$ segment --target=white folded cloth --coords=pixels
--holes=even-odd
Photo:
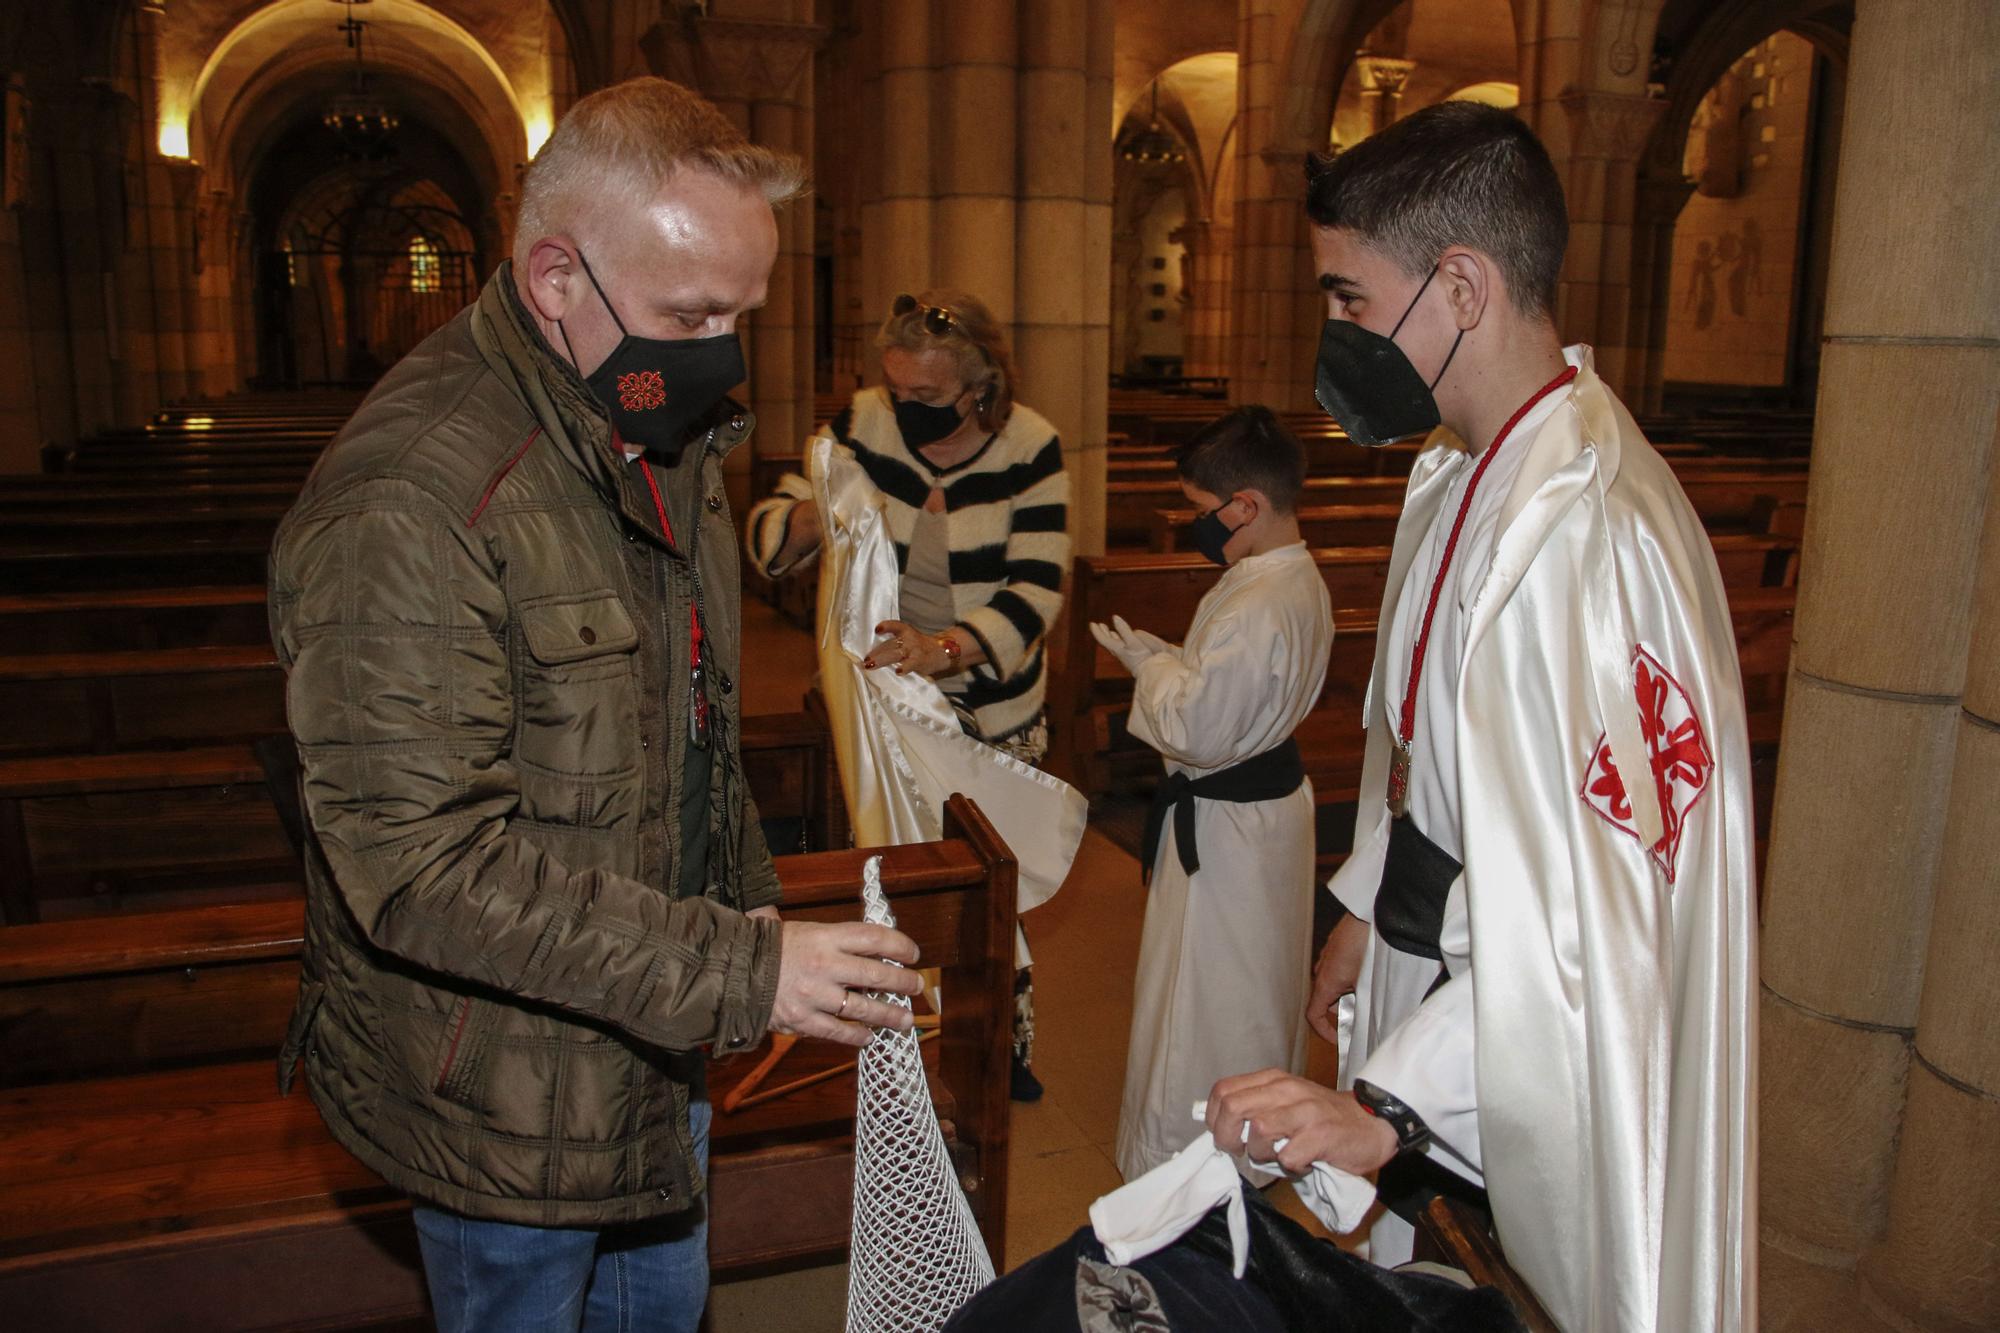
[[[1141,1177],[1093,1202],[1089,1212],[1094,1232],[1111,1262],[1123,1266],[1165,1248],[1200,1222],[1218,1204],[1227,1204],[1234,1276],[1240,1279],[1246,1269],[1248,1247],[1247,1215],[1239,1175],[1231,1158],[1206,1130],[1180,1153]],[[1357,1229],[1373,1202],[1376,1190],[1370,1181],[1324,1162],[1315,1162],[1308,1173],[1291,1181],[1304,1205],[1332,1232],[1347,1233]],[[1194,1106],[1194,1119],[1205,1120],[1206,1102]],[[1273,1145],[1281,1152],[1287,1139]]]
[[[1216,1146],[1212,1135],[1206,1130],[1180,1153],[1137,1179],[1095,1201],[1088,1210],[1093,1228],[1110,1261],[1122,1267],[1168,1246],[1192,1228],[1218,1204],[1227,1203],[1234,1276],[1241,1278],[1247,1262],[1248,1242],[1247,1216],[1239,1176],[1230,1157]]]

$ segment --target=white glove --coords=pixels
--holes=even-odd
[[[1135,675],[1139,666],[1154,655],[1172,650],[1170,645],[1156,635],[1144,631],[1132,629],[1121,616],[1114,616],[1110,627],[1096,621],[1090,624],[1090,630],[1097,641]]]

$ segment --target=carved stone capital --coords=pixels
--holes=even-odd
[[[1364,91],[1380,94],[1393,99],[1400,97],[1417,64],[1413,60],[1364,54],[1356,57],[1355,66],[1361,78],[1361,86]]]
[[[640,38],[639,47],[654,72],[696,88],[711,99],[736,102],[787,101],[793,97],[802,72],[831,35],[826,25],[699,17],[680,23],[657,23]]]
[[[1645,96],[1570,88],[1557,98],[1569,118],[1572,156],[1636,162],[1653,127],[1665,110],[1665,100]]]

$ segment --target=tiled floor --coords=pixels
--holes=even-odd
[[[1035,959],[1037,1030],[1035,1068],[1047,1091],[1038,1104],[1014,1104],[1005,1265],[1009,1269],[1062,1240],[1086,1222],[1089,1203],[1122,1183],[1113,1161],[1144,897],[1137,860],[1094,831],[1088,834],[1062,891],[1023,920]],[[845,1265],[718,1285],[711,1302],[711,1326],[715,1333],[773,1327],[837,1330],[843,1325]],[[791,711],[807,685],[812,647],[808,635],[784,623],[764,603],[746,595],[744,685],[746,711]],[[1289,1188],[1281,1185],[1268,1192],[1273,1203],[1318,1230]],[[1324,1079],[1331,1076],[1331,1051],[1315,1041],[1311,1072]]]

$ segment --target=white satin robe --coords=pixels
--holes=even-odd
[[[1066,877],[1085,830],[1087,799],[1067,784],[966,734],[939,687],[922,676],[860,667],[876,641],[875,625],[900,616],[900,579],[879,493],[845,449],[825,436],[809,439],[804,460],[823,528],[818,606],[820,686],[825,697],[847,808],[858,848],[932,841],[942,836],[942,804],[954,792],[974,799],[1017,858],[1017,910],[1026,912],[1053,895]]]
[[[1565,352],[1580,374],[1530,439],[1497,523],[1489,567],[1466,612],[1462,659],[1426,667],[1456,672],[1457,789],[1463,866],[1445,936],[1450,981],[1415,1004],[1395,978],[1409,963],[1376,936],[1361,978],[1342,1084],[1360,1075],[1400,1096],[1471,1163],[1432,1147],[1439,1162],[1485,1180],[1506,1254],[1564,1330],[1750,1331],[1755,1321],[1756,992],[1752,805],[1747,735],[1732,624],[1708,537],[1670,471],[1595,373],[1586,347]],[[1329,886],[1352,912],[1371,920],[1390,826],[1384,802],[1393,720],[1408,674],[1382,635],[1369,698],[1369,735],[1354,853]],[[1394,616],[1427,531],[1452,517],[1444,501],[1465,454],[1434,448],[1414,467],[1384,600],[1384,623]],[[1618,774],[1651,771],[1656,781],[1626,785]]]
[[[1314,802],[1310,781],[1278,801],[1236,803],[1196,799],[1195,822],[1200,868],[1191,880],[1182,867],[1169,819],[1159,847],[1144,918],[1117,1146],[1117,1166],[1129,1181],[1184,1149],[1203,1129],[1190,1110],[1221,1077],[1267,1067],[1303,1071],[1308,1033],[1303,1011],[1309,989],[1314,853]],[[1198,778],[1253,758],[1288,740],[1319,698],[1334,634],[1330,598],[1310,551],[1301,543],[1234,563],[1202,601],[1183,645],[1139,663],[1128,725],[1131,734],[1161,752],[1169,768]]]

